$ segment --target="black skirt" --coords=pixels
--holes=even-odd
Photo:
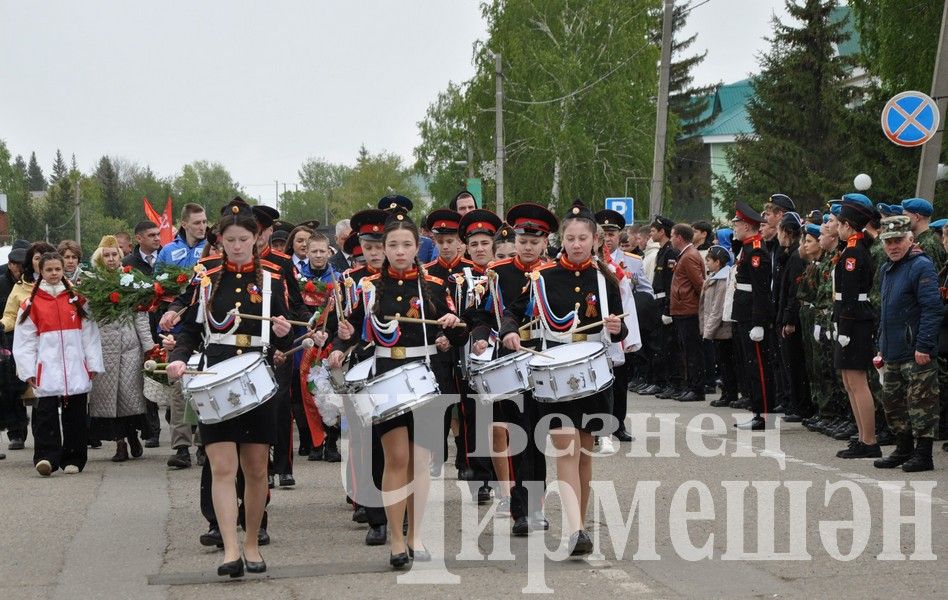
[[[857,322],[852,331],[849,344],[845,347],[841,346],[838,340],[834,341],[834,368],[838,370],[867,370],[871,368],[875,351],[873,341],[873,329],[871,321]]]
[[[554,429],[566,427],[573,427],[596,435],[605,436],[611,435],[616,430],[614,419],[611,419],[613,402],[612,397],[612,385],[605,389],[592,395],[564,402],[537,402],[540,418],[546,417],[549,421],[549,429]]]

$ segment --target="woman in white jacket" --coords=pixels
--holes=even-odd
[[[42,254],[39,264],[41,279],[29,298],[21,304],[14,333],[13,352],[19,378],[32,386],[37,397],[33,410],[32,429],[34,440],[34,464],[37,472],[46,477],[61,467],[67,475],[81,472],[87,460],[87,430],[86,419],[87,397],[94,375],[103,371],[102,356],[98,329],[85,312],[83,299],[75,293],[64,275],[62,257],[55,253]]]

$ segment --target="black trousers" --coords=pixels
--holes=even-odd
[[[459,407],[461,426],[462,445],[464,454],[461,458],[461,465],[468,467],[473,471],[473,477],[470,481],[472,491],[477,489],[480,485],[496,479],[490,455],[491,445],[491,438],[490,431],[485,432],[477,432],[477,419],[478,411],[487,411],[488,417],[480,419],[487,424],[493,423],[492,415],[493,407],[489,405],[479,405],[474,397],[475,393],[462,382],[461,402]],[[486,448],[477,446],[478,433],[482,439],[487,439]]]
[[[686,384],[688,389],[699,395],[704,396],[705,372],[705,364],[703,340],[700,334],[697,314],[688,316],[674,316],[673,320],[677,331],[680,350],[685,364],[686,374]]]
[[[158,404],[146,399],[146,414],[147,430],[142,431],[142,437],[146,439],[151,438],[158,438],[160,434],[160,422]]]
[[[299,436],[299,449],[307,455],[312,448],[312,439],[310,430],[303,403],[300,375],[300,371],[294,368],[292,373],[290,385],[290,403],[292,414],[292,418],[295,423]],[[290,440],[292,440],[292,430]]]
[[[284,364],[276,368],[274,373],[278,386],[277,392],[269,402],[276,402],[277,412],[277,432],[276,443],[273,447],[272,474],[276,475],[280,474],[287,475],[293,473],[293,422],[290,397],[291,382],[293,375],[293,366],[292,361],[288,359]]]
[[[784,373],[787,392],[784,402],[785,413],[803,416],[809,416],[813,411],[810,401],[809,383],[807,375],[803,346],[803,333],[798,325],[795,332],[788,336],[779,338],[779,347],[781,359],[781,369]]]
[[[764,327],[765,335],[763,340],[755,343],[749,336],[752,326],[750,322],[738,322],[736,326],[744,360],[743,371],[751,403],[751,410],[756,414],[768,413],[773,407],[773,391],[774,387],[773,380],[774,369],[770,362],[770,351],[768,347],[768,327]]]
[[[615,366],[613,368],[614,381],[613,386],[613,415],[617,420],[619,424],[619,431],[625,431],[625,421],[627,414],[627,400],[629,375],[631,367],[632,352],[625,355],[626,361],[624,364]]]
[[[34,440],[34,465],[42,460],[48,460],[54,470],[70,465],[75,465],[81,472],[87,461],[87,438],[88,432],[86,423],[87,409],[87,394],[79,394],[65,397],[42,397],[36,399],[33,410],[32,429]],[[62,408],[61,416],[59,409],[61,404]]]
[[[525,517],[534,512],[542,510],[542,504],[546,486],[546,460],[540,445],[546,442],[546,432],[536,432],[540,417],[538,405],[531,392],[527,392],[523,399],[523,410],[519,409],[514,402],[505,403],[506,421],[520,427],[527,436],[526,446],[522,452],[510,453],[510,467],[513,484],[511,491],[510,509],[512,518]]]
[[[719,340],[713,340],[715,359],[720,373],[722,385],[722,398],[732,401],[737,400],[739,392],[738,377],[738,366],[741,354],[735,351],[737,346],[732,339],[721,339]]]
[[[200,505],[202,514],[209,524],[209,528],[218,528],[218,522],[214,508],[212,492],[212,475],[210,461],[206,460],[202,468],[200,487]],[[238,468],[235,482],[238,500],[238,524],[244,528],[244,505],[245,479],[238,461]],[[268,514],[265,509],[261,523],[261,528],[266,530],[268,525]],[[270,503],[271,496],[268,489],[266,505]]]

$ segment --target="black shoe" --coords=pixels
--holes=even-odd
[[[335,444],[328,444],[323,446],[322,460],[326,462],[332,462],[334,463],[341,462],[341,455],[338,449]]]
[[[390,553],[390,564],[393,568],[397,569],[401,569],[408,565],[410,561],[410,558],[407,552],[403,552],[396,555]]]
[[[819,414],[815,414],[803,420],[802,423],[804,427],[811,431],[813,430],[812,428],[820,419]]]
[[[15,450],[20,450],[24,449],[25,445],[24,440],[16,439],[10,439],[8,446],[8,450],[14,451]],[[101,447],[101,443],[100,441],[99,447]]]
[[[407,546],[409,558],[412,560],[420,562],[431,562],[431,553],[424,548],[418,550],[414,550],[409,546]]]
[[[358,523],[363,524],[368,522],[368,518],[366,509],[361,506],[357,506],[353,512],[351,519],[354,522]]]
[[[296,485],[295,479],[292,474],[279,474],[278,477],[278,482],[280,487],[292,487]]]
[[[218,566],[217,572],[218,576],[228,576],[232,578],[238,578],[244,576],[244,563],[242,558],[238,558],[237,560],[225,563]]]
[[[160,444],[158,436],[153,436],[155,437],[147,438],[144,442],[144,448],[156,448],[160,446]]]
[[[6,457],[7,456],[3,453],[0,453],[0,460],[4,460]]]
[[[876,444],[868,445],[858,440],[852,442],[849,448],[837,453],[837,457],[845,459],[878,458],[882,456],[880,447]]]
[[[887,427],[886,427],[878,431],[877,438],[877,443],[881,446],[887,446],[892,445],[896,443],[896,437],[894,433]]]
[[[855,435],[858,435],[858,429],[853,423],[849,423],[837,429],[836,429],[832,435],[833,439],[841,441],[846,440],[850,438]]]
[[[89,448],[94,449],[98,449],[102,447],[102,443],[101,440],[93,440],[88,443]]]
[[[659,399],[671,399],[677,395],[681,393],[681,391],[673,387],[669,386],[656,393],[655,397]]]
[[[265,573],[267,570],[267,566],[265,560],[258,561],[256,562],[248,560],[245,557],[246,571],[249,573]]]
[[[527,517],[522,516],[515,519],[511,528],[511,535],[519,537],[527,536],[530,532],[530,526]]]
[[[747,404],[745,400],[739,398],[730,402],[728,406],[735,409],[743,409],[747,408]]]
[[[785,413],[786,411],[783,405],[779,404],[770,411],[772,413]]]
[[[645,388],[644,388],[637,392],[640,395],[649,396],[654,395],[658,393],[663,390],[660,386],[653,384]]]
[[[127,437],[129,449],[129,452],[132,458],[140,458],[143,454],[143,447],[137,433]]]
[[[180,447],[176,449],[176,453],[167,461],[167,466],[170,467],[180,469],[189,468],[192,466],[190,454],[187,447]]]
[[[200,545],[210,547],[216,546],[222,549],[223,545],[223,541],[222,536],[219,530],[216,526],[212,526],[206,533],[201,534],[200,539]]]
[[[873,466],[882,469],[890,469],[900,466],[914,456],[914,440],[911,433],[904,433],[897,436],[897,440],[896,449],[888,456],[874,461]]]
[[[129,459],[128,448],[127,444],[125,440],[118,440],[116,443],[116,451],[111,460],[113,462],[124,462]]]
[[[933,438],[918,438],[913,456],[902,465],[903,472],[917,472],[930,471],[934,469],[933,463],[932,452]]]
[[[477,490],[476,499],[478,505],[485,505],[490,503],[492,499],[493,493],[492,489],[487,485],[483,485]]]
[[[536,511],[530,515],[529,523],[532,530],[545,531],[549,530],[550,526],[549,521],[545,517],[542,511]]]
[[[323,461],[323,448],[321,445],[320,447],[311,449],[308,455],[308,461]]]
[[[365,545],[370,546],[379,546],[384,545],[387,541],[387,534],[386,525],[382,525],[370,526],[365,538]]]
[[[728,407],[732,400],[726,397],[722,396],[715,400],[712,400],[709,404],[709,406],[714,407]]]
[[[267,530],[263,528],[258,531],[258,546],[263,546],[271,544],[271,539],[269,534]]]
[[[624,429],[620,429],[613,434],[616,439],[620,442],[633,442],[633,437],[628,432],[628,431]]]
[[[572,534],[569,545],[570,551],[570,556],[578,557],[588,555],[592,553],[593,547],[592,541],[583,529]]]
[[[766,429],[766,420],[760,415],[756,415],[751,420],[744,423],[734,425],[734,427],[744,430],[760,431]]]
[[[304,457],[308,456],[312,449],[311,447],[303,446],[301,445],[298,450],[298,454],[300,457]]]
[[[474,473],[472,469],[463,465],[458,471],[457,479],[463,481],[469,481],[474,479]]]
[[[675,398],[676,401],[681,402],[701,402],[705,401],[705,397],[703,394],[699,394],[693,391],[689,391]]]
[[[793,414],[785,414],[782,421],[789,423],[799,423],[803,421],[803,417],[799,415]]]

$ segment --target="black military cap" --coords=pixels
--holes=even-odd
[[[315,219],[311,219],[303,222],[297,225],[301,227],[306,227],[314,230],[318,229],[320,225],[320,221]]]
[[[231,217],[239,218],[240,217],[253,218],[257,217],[256,207],[252,207],[240,197],[235,197],[232,201],[222,207],[220,213],[222,218]]]
[[[764,220],[760,213],[756,211],[743,201],[737,201],[735,209],[735,217],[730,221],[734,222],[741,221],[754,225],[758,225],[763,224]]]
[[[288,222],[279,220],[275,220],[273,224],[274,232],[281,231],[286,232],[287,234],[291,232],[296,226]]]
[[[352,216],[350,220],[350,225],[352,229],[358,236],[377,241],[381,240],[384,230],[385,223],[389,215],[387,212],[379,209],[368,209],[359,212]]]
[[[660,229],[664,230],[668,234],[671,230],[675,223],[672,219],[665,217],[661,215],[657,215],[650,224],[651,228]]]
[[[354,229],[344,242],[343,249],[346,253],[352,256],[362,256],[362,250],[358,233]]]
[[[406,212],[411,211],[413,207],[413,204],[411,200],[404,196],[394,194],[382,198],[378,202],[378,208],[383,210],[390,211],[400,209]]]
[[[595,221],[602,227],[604,231],[615,231],[620,230],[625,227],[626,223],[624,217],[616,211],[609,209],[604,209],[595,213]]]
[[[564,221],[568,219],[586,219],[594,222],[596,221],[595,216],[589,208],[579,199],[575,199],[571,207],[566,212],[562,220]]]
[[[857,203],[844,201],[841,206],[838,217],[848,222],[857,230],[862,230],[877,214],[873,207],[868,207]]]
[[[437,209],[429,214],[424,221],[424,226],[434,234],[458,234],[461,217],[456,211],[448,209]]]
[[[263,205],[255,205],[252,210],[254,215],[262,229],[265,229],[271,226],[279,219],[280,215],[279,211],[271,207]]]
[[[286,242],[289,237],[289,232],[283,229],[274,230],[270,238],[271,243],[275,241],[281,241]]]
[[[494,237],[494,243],[514,243],[516,239],[516,231],[506,223],[502,223],[501,227],[496,233]]]
[[[557,229],[558,221],[554,214],[545,207],[532,203],[521,203],[509,209],[506,215],[506,221],[514,230],[516,234],[537,237],[548,235]]]
[[[789,196],[781,193],[770,195],[769,202],[772,204],[786,211],[796,211],[795,204]]]
[[[474,209],[463,216],[459,224],[459,233],[461,240],[466,242],[469,236],[477,234],[485,234],[493,237],[497,231],[501,228],[503,221],[495,214],[489,210],[481,209]]]
[[[796,212],[790,211],[785,213],[780,222],[779,226],[783,228],[794,228],[794,227],[798,229],[802,227],[802,222],[800,216]]]

